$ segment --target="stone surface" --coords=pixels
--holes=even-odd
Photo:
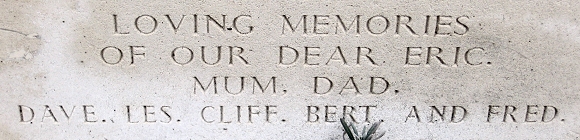
[[[308,1],[186,1],[9,1],[1,1],[0,40],[0,135],[1,139],[343,139],[343,129],[338,120],[343,117],[360,129],[375,122],[383,122],[377,131],[386,133],[382,139],[580,139],[580,84],[580,41],[579,4],[575,1],[525,1],[520,2],[496,1]]]

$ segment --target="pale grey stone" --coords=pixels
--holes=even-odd
[[[386,132],[382,139],[580,139],[580,84],[580,39],[579,6],[577,1],[426,1],[184,1],[20,1],[1,1],[0,41],[0,138],[5,139],[342,139],[347,137],[339,121],[343,116],[351,123],[354,117],[359,131],[375,122],[382,122],[377,132]],[[240,88],[240,76],[244,79],[243,91],[236,93]],[[332,81],[333,87],[327,94],[328,80]],[[301,18],[304,14],[306,21],[306,35]],[[358,26],[350,26],[359,14]],[[300,55],[293,64],[294,50]],[[388,26],[383,34],[385,19],[389,21]],[[221,56],[215,54],[221,45]],[[353,80],[360,93],[355,92]],[[119,51],[124,55],[119,60]],[[280,61],[280,51],[284,56]],[[214,76],[216,85],[212,86]],[[226,78],[230,84],[225,86]]]

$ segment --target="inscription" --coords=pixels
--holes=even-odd
[[[372,35],[382,35],[387,34],[390,30],[395,35],[399,35],[403,34],[415,36],[457,36],[464,35],[469,32],[470,28],[468,24],[470,17],[463,15],[458,16],[446,15],[425,15],[421,16],[399,15],[390,16],[384,15],[375,15],[371,16],[367,15],[281,15],[282,21],[282,34],[297,33],[317,35],[340,34],[351,34],[358,35],[365,33]],[[254,30],[254,26],[251,24],[253,19],[251,15],[204,15],[192,14],[172,15],[168,14],[162,15],[152,15],[146,14],[134,16],[112,14],[114,34],[121,35],[129,35],[137,32],[138,34],[147,35],[157,32],[159,30],[169,30],[176,34],[179,32],[189,32],[195,35],[202,33],[208,34],[218,32],[223,34],[230,30],[240,35],[251,34]]]
[[[93,105],[72,106],[60,105],[52,105],[52,107],[49,105],[45,105],[41,107],[32,107],[25,105],[18,105],[18,108],[20,116],[20,122],[26,123],[41,122],[39,123],[52,122],[57,123],[65,121],[71,121],[71,118],[81,118],[83,122],[89,123],[93,123],[98,121],[98,116],[95,114]]]
[[[169,106],[160,106],[162,107],[151,105],[146,105],[135,107],[133,107],[128,105],[124,107],[126,107],[127,121],[129,123],[154,123],[159,122],[164,123],[168,123],[172,121],[172,117],[170,114],[171,107]]]
[[[438,65],[445,66],[456,67],[461,64],[473,66],[476,66],[484,64],[491,65],[491,62],[484,62],[481,60],[477,60],[473,57],[476,55],[481,55],[485,53],[485,49],[480,47],[468,48],[456,47],[452,49],[448,49],[444,51],[444,49],[440,47],[407,47],[406,49],[405,66],[417,66],[422,65],[426,66],[435,65],[440,64]],[[445,53],[448,53],[447,57],[441,56]]]
[[[68,123],[78,126],[108,125],[112,123],[143,128],[158,126],[162,128],[180,127],[211,128],[206,132],[220,130],[219,135],[232,136],[251,127],[275,128],[281,126],[316,126],[314,128],[340,128],[339,120],[344,119],[357,125],[365,125],[377,122],[389,123],[380,129],[408,131],[404,129],[421,131],[449,127],[466,128],[481,124],[485,129],[509,126],[525,126],[522,132],[530,131],[537,126],[548,127],[560,125],[575,115],[561,103],[549,103],[563,97],[558,96],[541,103],[520,104],[527,95],[508,95],[506,99],[495,96],[499,91],[539,87],[528,91],[541,92],[558,86],[546,86],[540,73],[560,78],[562,71],[534,67],[556,57],[529,58],[523,55],[537,56],[544,54],[522,46],[521,38],[527,37],[526,41],[532,45],[538,35],[527,34],[514,39],[496,35],[517,36],[522,27],[536,26],[523,24],[521,16],[482,15],[469,10],[445,9],[447,11],[406,9],[393,5],[376,3],[383,9],[356,10],[364,5],[348,5],[350,9],[320,9],[312,11],[291,7],[292,13],[283,7],[266,14],[252,9],[216,11],[201,5],[186,5],[190,10],[169,9],[170,12],[192,12],[188,13],[166,13],[160,9],[145,9],[138,13],[105,9],[94,10],[88,19],[96,19],[105,24],[76,25],[62,33],[81,31],[78,46],[67,48],[80,63],[62,63],[75,69],[73,74],[56,66],[41,72],[31,72],[38,75],[46,75],[50,78],[23,89],[7,88],[8,92],[35,91],[40,88],[46,91],[46,95],[31,95],[39,98],[56,99],[68,94],[53,94],[57,92],[70,92],[71,87],[61,88],[72,83],[66,81],[61,85],[53,83],[72,78],[100,77],[99,81],[112,81],[101,85],[90,79],[78,85],[93,86],[78,91],[89,90],[88,94],[103,94],[95,97],[115,98],[119,105],[110,105],[106,102],[73,105],[21,103],[11,105],[8,120],[18,125],[39,126],[57,126]],[[512,51],[526,59],[535,61],[523,61],[510,58],[505,51]],[[39,76],[19,76],[15,74],[7,76],[9,80]],[[31,66],[42,66],[53,61],[41,60]],[[510,24],[498,29],[488,29],[505,22]],[[77,38],[73,40],[57,43],[76,45]],[[517,97],[513,104],[503,104],[512,97]],[[41,54],[42,58],[52,58],[53,54]],[[137,88],[132,85],[146,85],[154,87]],[[71,22],[62,21],[63,27],[69,27]],[[516,31],[508,34],[497,33],[506,30]],[[495,19],[501,16],[502,21],[491,21],[491,16]],[[536,28],[530,28],[528,33],[537,32]],[[476,81],[486,85],[475,87]],[[239,5],[230,8],[248,5],[236,1]],[[547,40],[562,36],[550,35]],[[87,9],[77,9],[76,15]],[[495,44],[488,47],[480,42]],[[438,138],[430,133],[428,139]],[[97,46],[91,49],[82,46]],[[85,58],[94,58],[96,63]],[[513,67],[509,64],[524,64]],[[231,125],[234,131],[227,132]],[[565,53],[574,50],[560,50]],[[479,131],[479,127],[469,131]],[[55,41],[49,38],[42,41]],[[471,97],[484,98],[472,100]],[[44,43],[49,46],[56,43]],[[550,52],[546,54],[562,54]]]
[[[378,104],[362,105],[335,105],[331,104],[317,105],[312,104],[304,106],[303,120],[297,120],[289,119],[288,112],[293,112],[293,108],[274,104],[224,105],[201,105],[197,104],[188,107],[200,112],[184,112],[174,111],[184,107],[178,107],[166,105],[127,105],[117,108],[97,108],[93,105],[41,105],[37,106],[19,105],[15,109],[19,112],[18,121],[23,124],[35,124],[84,123],[88,124],[97,123],[115,123],[140,124],[200,123],[211,124],[230,124],[273,123],[300,122],[312,124],[339,123],[339,119],[343,118],[355,123],[370,123],[376,121],[407,124],[416,123],[441,124],[461,124],[466,121],[473,121],[492,124],[499,123],[528,123],[547,124],[557,121],[566,121],[560,116],[561,112],[557,107],[549,105],[489,105],[484,108],[469,108],[468,106],[454,105],[416,106],[411,106],[401,110],[386,109],[383,105]],[[175,116],[190,116],[192,115],[200,115],[192,120],[183,120]],[[385,112],[401,115],[387,116],[380,116],[376,114]],[[109,115],[97,115],[110,113],[119,114],[114,117],[104,117]],[[474,114],[473,110],[487,110],[481,114]]]
[[[352,49],[348,47],[348,50],[343,49],[344,47],[337,46],[330,49],[321,49],[321,47],[301,47],[279,46],[279,58],[278,65],[297,65],[301,64],[307,66],[318,66],[339,65],[343,66],[354,65],[367,65],[376,66],[377,64],[370,55],[372,51],[369,47],[357,47]],[[344,51],[355,52],[357,53],[345,53],[348,54],[355,54],[346,57]],[[349,62],[346,60],[356,60]]]
[[[172,15],[167,14],[154,16],[145,14],[134,17],[134,16],[121,15],[113,14],[112,16],[114,28],[114,34],[119,35],[129,35],[137,33],[143,35],[153,34],[159,30],[170,30],[174,33],[183,32],[193,33],[194,35],[202,33],[208,34],[217,32],[223,34],[232,30],[236,33],[241,35],[250,34],[255,28],[249,23],[252,19],[252,15],[239,15],[235,16],[221,15],[200,15],[196,14]],[[165,23],[168,25],[160,25]],[[160,21],[162,18],[164,22]]]
[[[557,118],[559,113],[557,108],[553,106],[545,105],[544,106],[540,105],[528,105],[524,107],[519,107],[512,105],[489,105],[487,113],[487,123],[501,122],[526,123],[541,123],[550,122]]]
[[[384,35],[389,33],[389,31],[395,35],[400,35],[402,34],[416,36],[456,36],[465,35],[470,29],[466,22],[470,21],[468,16],[434,15],[428,15],[420,17],[414,17],[407,15],[395,15],[393,18],[385,15],[375,15],[371,16],[365,15],[354,15],[350,16],[340,15],[294,15],[281,15],[284,21],[282,25],[282,34],[299,33],[313,35],[342,34],[350,34],[359,35],[362,33],[366,33],[372,35]],[[417,26],[412,27],[411,22],[419,22],[422,24],[412,24]],[[420,21],[413,21],[415,20],[422,20]]]
[[[183,46],[174,48],[171,53],[172,60],[176,63],[181,65],[185,65],[189,64],[195,60],[201,60],[202,64],[210,66],[218,65],[226,61],[227,65],[234,65],[234,61],[237,60],[243,65],[250,65],[246,57],[242,56],[243,51],[244,53],[244,48],[235,46],[230,46],[224,47],[220,46],[210,47],[202,46],[198,47],[195,51],[191,48]],[[225,58],[223,54],[222,48],[227,48],[227,54]],[[197,55],[199,58],[195,59]]]
[[[101,50],[100,54],[102,61],[106,63],[107,64],[113,65],[118,64],[122,61],[124,57],[126,52],[123,52],[120,48],[113,46],[107,46]],[[129,49],[130,65],[132,65],[135,63],[136,59],[138,56],[142,58],[145,57],[145,53],[141,52],[136,52],[138,51],[142,51],[146,48],[143,46],[130,46],[128,47]]]
[[[205,106],[201,111],[201,116],[202,120],[206,123],[253,123],[259,120],[269,123],[276,120],[275,116],[277,115],[277,105],[267,105],[263,106],[255,105],[249,105],[247,106]]]
[[[337,94],[349,93],[362,94],[363,92],[366,94],[382,94],[386,92],[389,88],[390,84],[385,77],[369,77],[361,78],[349,77],[345,77],[342,79],[336,80],[338,79],[332,79],[328,77],[314,77],[314,82],[313,86],[314,93],[318,94],[339,93]],[[367,85],[361,85],[363,80]]]
[[[429,114],[425,114],[419,113],[418,107],[416,106],[412,106],[409,113],[405,119],[405,122],[415,121],[419,123],[458,123],[462,121],[466,118],[466,116],[468,113],[466,108],[462,106],[429,106],[428,109],[430,113]],[[424,118],[427,117],[426,119]]]
[[[219,91],[226,91],[224,92],[231,95],[235,95],[243,93],[277,93],[277,91],[281,91],[276,89],[277,85],[276,81],[276,77],[270,77],[266,80],[258,80],[259,78],[254,76],[248,77],[228,77],[230,76],[220,77],[215,76],[207,80],[201,80],[197,77],[193,77],[194,79],[194,94],[211,93],[218,94],[218,87],[224,89],[219,89]],[[228,87],[239,87],[236,89]]]
[[[349,119],[353,122],[369,122],[372,114],[371,110],[375,110],[378,106],[374,105],[352,106],[348,105],[341,106],[331,105],[325,105],[323,106],[307,106],[307,122],[337,122],[341,118],[345,118]],[[362,115],[354,115],[360,111]]]

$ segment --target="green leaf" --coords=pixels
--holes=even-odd
[[[350,122],[350,127],[351,127],[353,131],[356,136],[360,136],[358,133],[358,131],[355,126],[354,126],[352,122]]]
[[[362,134],[361,137],[362,140],[366,140],[367,136],[365,135],[367,132],[367,126],[364,126],[363,129],[362,133],[360,134]]]
[[[386,132],[387,131],[382,131],[384,132],[379,132],[381,133],[376,136],[378,137],[372,137],[374,138],[370,140],[377,140],[384,136]]]
[[[380,122],[376,122],[375,124],[374,122],[366,134],[364,132],[363,135],[364,135],[363,140],[371,140],[372,138],[372,136],[376,131],[380,125]]]
[[[348,135],[350,140],[355,140],[355,139],[352,132],[348,126],[345,120],[343,119],[345,118],[341,118],[340,121],[342,125],[344,130],[347,134]]]

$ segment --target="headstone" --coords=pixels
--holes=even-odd
[[[580,139],[580,21],[578,2],[566,0],[557,2],[539,1],[387,1],[94,1],[10,1],[2,2],[0,26],[0,138],[5,139],[349,139],[349,131],[356,137],[363,137],[373,124],[380,124],[371,135],[381,139]]]

